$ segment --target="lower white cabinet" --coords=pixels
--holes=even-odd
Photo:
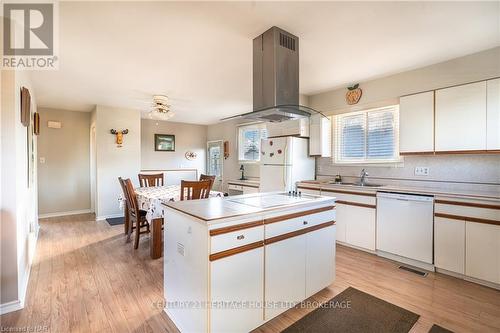
[[[259,193],[259,188],[247,186],[243,186],[243,194],[258,193]]]
[[[354,206],[355,205],[341,204],[337,203],[337,240],[349,244],[359,247],[374,251],[375,247],[376,209],[373,208]]]
[[[472,222],[466,222],[466,275],[475,278],[496,283],[500,283],[500,226],[496,225]]]
[[[270,302],[265,311],[265,320],[272,318],[288,309],[291,305],[286,305],[292,303],[299,302],[305,299],[305,282],[306,276],[305,272],[306,260],[306,235],[301,235],[270,244],[265,247],[266,258],[265,265],[265,289],[266,301]]]
[[[436,267],[449,271],[461,274],[465,274],[465,242],[466,222],[463,220],[459,220],[437,217],[435,217],[434,224],[434,263]]]
[[[316,189],[304,188],[298,187],[297,190],[301,192],[303,194],[309,194],[316,195],[320,195],[320,189]]]
[[[241,302],[242,304],[248,302],[254,302],[261,305],[264,300],[262,291],[264,287],[263,285],[264,249],[261,247],[249,251],[224,258],[210,263],[211,269],[211,284],[210,288],[212,301],[219,304],[224,304],[221,302]],[[263,319],[263,310],[256,306],[240,306],[236,303],[233,308],[229,307],[215,307],[211,309],[211,317],[210,324],[212,332],[244,332],[249,331],[259,326]],[[229,318],[233,320],[226,320]]]
[[[336,249],[334,240],[335,238],[335,226],[325,228],[306,234],[306,275],[305,279],[306,285],[305,296],[308,297],[318,292],[334,281],[335,275],[334,264],[333,266],[332,260],[335,256]]]

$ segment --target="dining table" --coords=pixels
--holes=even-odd
[[[166,207],[162,204],[167,202],[180,201],[181,185],[168,185],[166,186],[140,187],[135,189],[135,192],[137,199],[139,209],[146,211],[146,218],[150,226],[150,255],[152,259],[156,259],[162,257],[162,223]],[[125,230],[128,236],[127,239],[130,240],[132,229],[132,227],[128,219],[128,212],[125,215]],[[209,197],[223,197],[224,193],[217,191],[210,191]]]

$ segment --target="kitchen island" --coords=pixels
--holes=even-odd
[[[331,284],[335,276],[335,198],[304,194],[295,196],[287,193],[272,192],[228,197],[166,203],[164,239],[164,275],[165,311],[181,332],[247,332],[257,327]]]

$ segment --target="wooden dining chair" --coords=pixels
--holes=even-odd
[[[207,179],[208,180],[194,181],[189,181],[181,180],[181,188],[180,199],[181,201],[186,200],[204,199],[209,197],[211,182]]]
[[[203,174],[202,175],[201,173],[199,181],[200,179],[200,181],[205,180],[210,180],[210,189],[211,191],[216,177],[216,176],[207,175]]]
[[[150,233],[150,227],[148,222],[146,218],[146,211],[139,209],[137,199],[133,185],[130,179],[122,180],[125,186],[126,192],[129,211],[129,223],[131,223],[132,227],[135,231],[134,249],[138,249],[140,234]],[[145,230],[142,229],[145,228]]]
[[[164,176],[163,172],[158,174],[138,174],[140,187],[146,187],[163,186],[164,184]]]
[[[130,239],[130,236],[133,226],[130,225],[129,213],[128,202],[126,185],[125,184],[122,177],[118,177],[119,182],[123,193],[124,209],[124,233],[127,234],[127,243]]]

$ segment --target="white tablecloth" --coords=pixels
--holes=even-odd
[[[165,206],[162,205],[162,202],[175,201],[180,201],[180,185],[170,185],[166,186],[146,187],[135,188],[139,209],[147,211],[146,219],[150,222],[154,219],[163,217]],[[211,191],[209,197],[222,197],[224,193],[215,191]]]

